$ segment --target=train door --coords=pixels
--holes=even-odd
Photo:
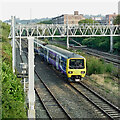
[[[58,68],[59,61],[59,55],[56,55],[56,68],[58,71],[59,67]]]
[[[47,54],[46,59],[47,57],[47,62],[49,62],[48,58],[49,56],[49,51],[50,50],[46,49],[47,50]]]

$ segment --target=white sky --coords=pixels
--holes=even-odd
[[[42,18],[49,17],[49,18],[57,16],[63,14],[73,14],[75,10],[79,11],[79,14],[91,14],[95,15],[100,14],[105,15],[107,14],[118,13],[118,1],[120,1],[120,0],[0,0],[0,20],[4,20],[12,18],[10,17],[14,15],[19,18],[22,19],[30,19],[30,8],[32,12],[31,18]]]

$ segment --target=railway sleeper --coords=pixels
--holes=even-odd
[[[110,105],[104,104],[101,102],[98,104],[103,108],[108,108],[109,106]]]
[[[104,110],[107,112],[116,112],[110,109],[105,110],[104,108]]]
[[[90,99],[92,100],[96,103],[102,104],[103,103],[99,100]]]
[[[113,112],[107,112],[110,114],[115,114],[119,115],[119,113]]]
[[[119,114],[117,113],[110,113],[110,115],[118,115],[119,117]]]

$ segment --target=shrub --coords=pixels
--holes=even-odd
[[[3,23],[1,29],[0,27],[0,31],[2,30],[2,61],[2,70],[0,72],[0,76],[2,76],[1,82],[2,84],[2,100],[1,98],[2,104],[2,118],[4,119],[9,118],[13,119],[14,118],[27,118],[26,111],[25,100],[25,96],[24,92],[23,87],[20,82],[20,79],[17,78],[16,75],[13,74],[12,67],[12,50],[10,44],[9,44],[10,42],[8,38],[9,30],[10,26],[6,25],[8,24]],[[0,109],[1,111],[1,107]]]
[[[89,58],[91,59],[87,60],[87,71],[88,75],[95,74],[101,74],[105,72],[104,68],[104,64],[103,66],[102,62],[95,58]]]
[[[113,69],[114,69],[113,65],[109,63],[110,64],[105,64],[105,71],[108,73],[112,73]]]
[[[24,105],[24,100],[25,100],[23,88],[21,84],[19,79],[17,79],[17,78],[13,73],[11,68],[9,64],[7,64],[4,62],[3,61],[2,68],[2,118],[26,118],[26,109],[24,107],[25,103]]]

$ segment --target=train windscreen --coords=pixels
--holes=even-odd
[[[84,59],[70,59],[69,62],[69,68],[72,69],[83,69],[84,67]]]

